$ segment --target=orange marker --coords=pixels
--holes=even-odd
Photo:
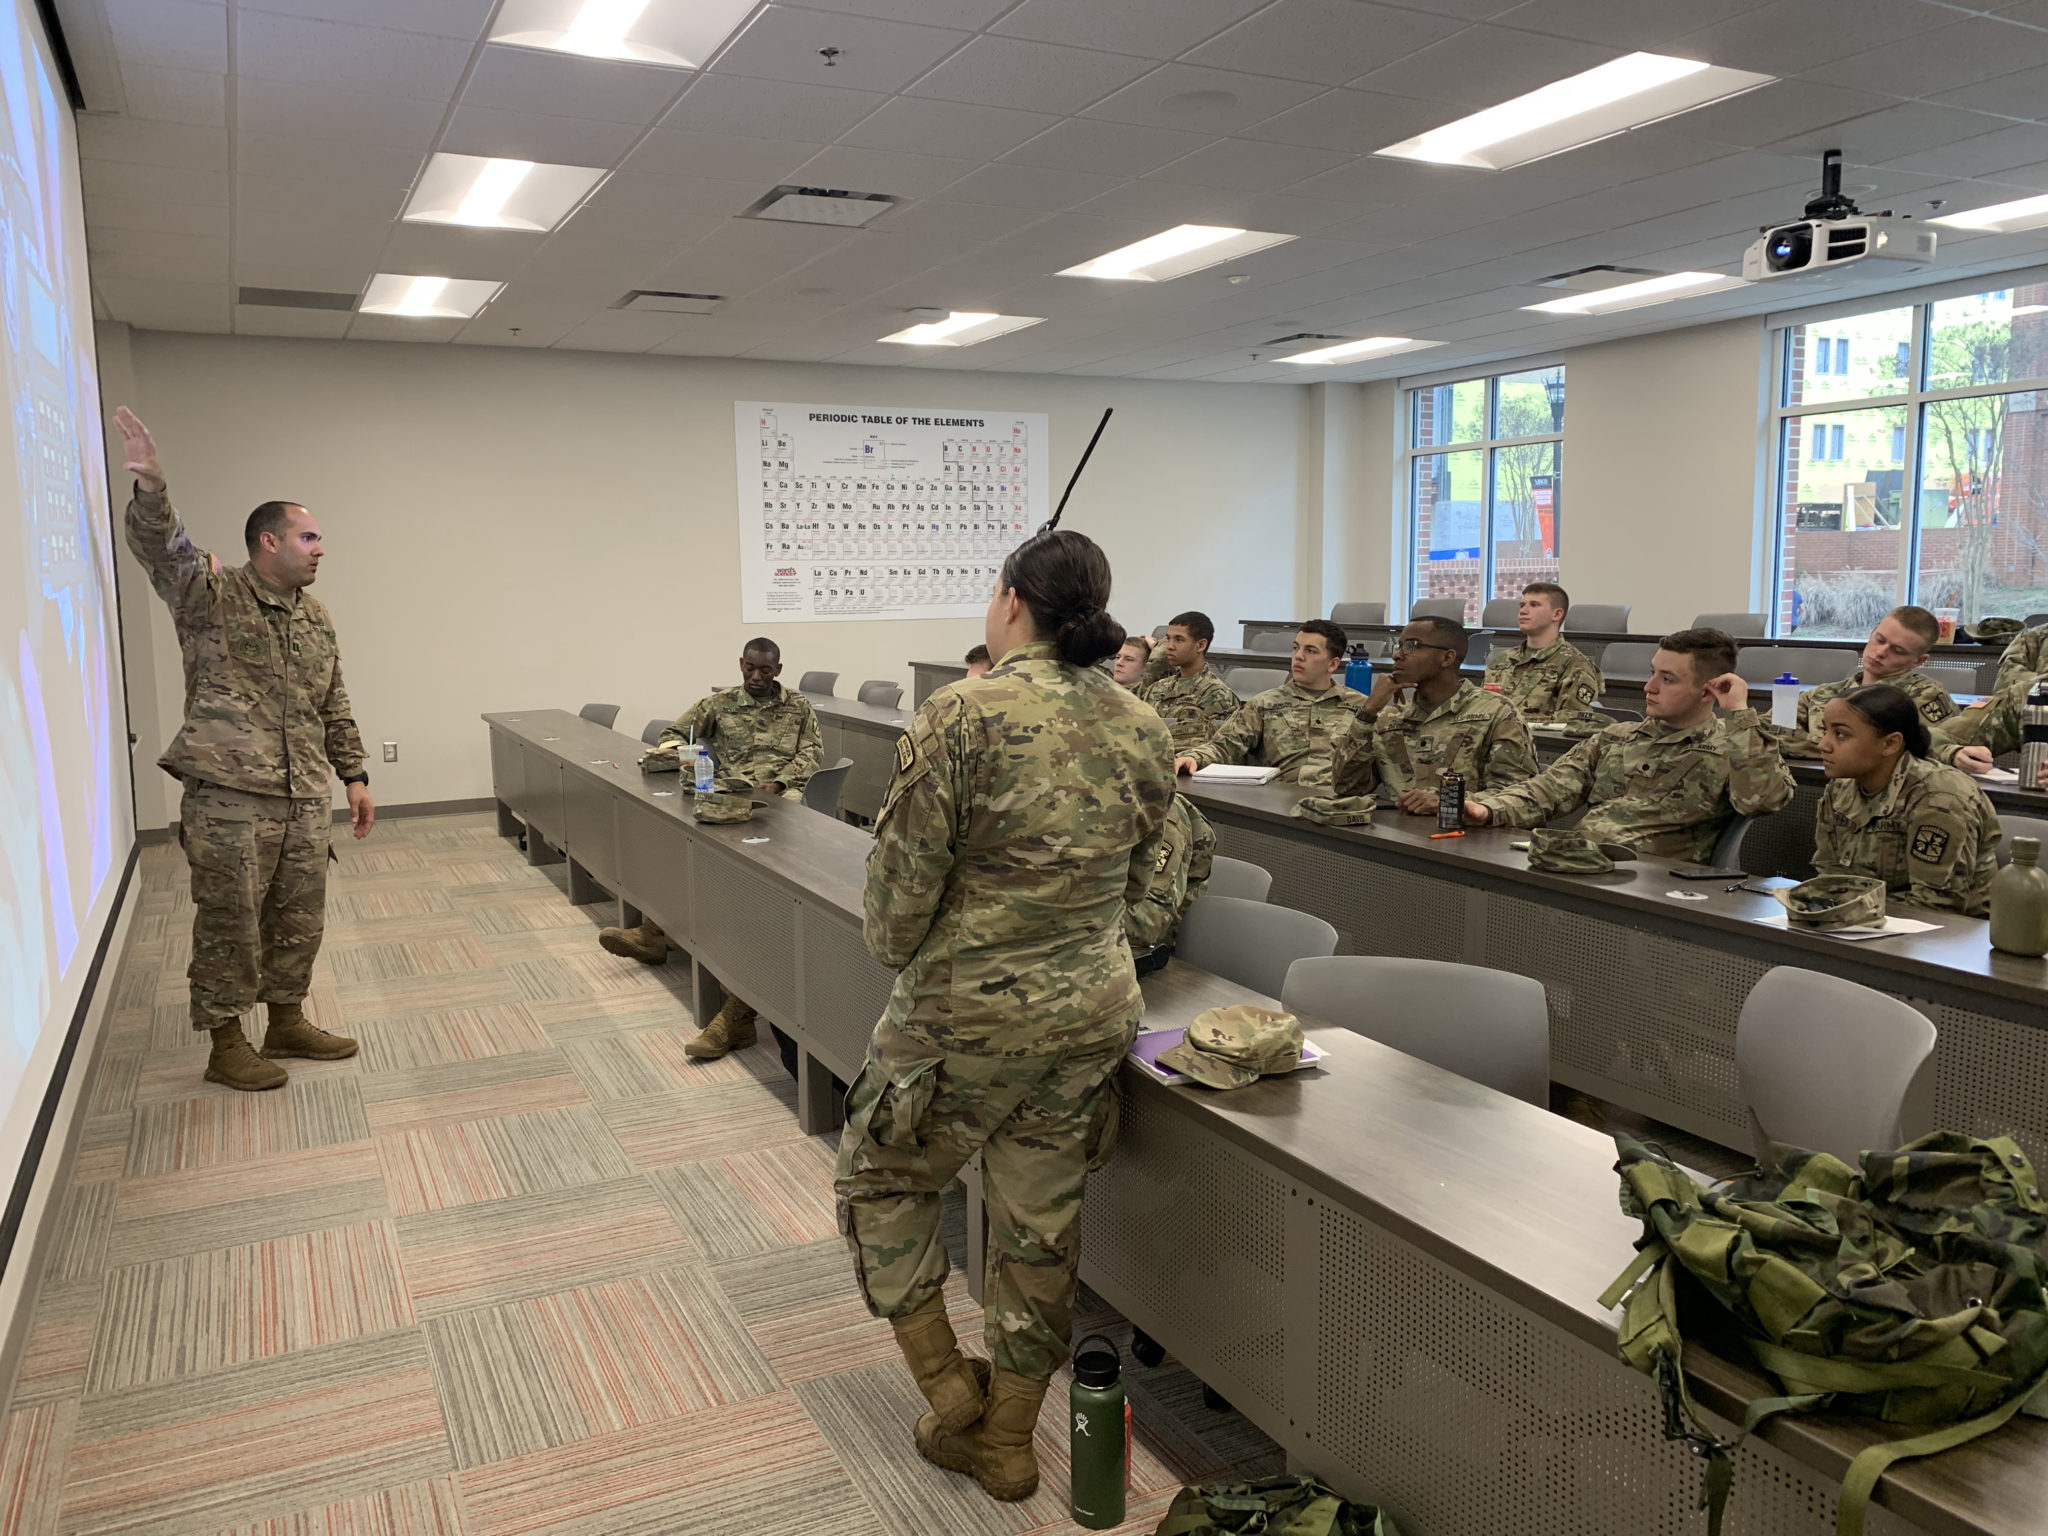
[[[1461,838],[1467,834],[1462,830],[1452,830],[1430,834],[1430,840],[1436,840],[1450,838]]]

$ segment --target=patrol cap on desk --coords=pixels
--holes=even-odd
[[[1609,873],[1617,862],[1633,861],[1636,856],[1634,850],[1625,845],[1609,842],[1596,842],[1584,833],[1567,829],[1537,828],[1530,835],[1529,866],[1533,869],[1557,873]]]
[[[1880,925],[1886,920],[1886,883],[1874,877],[1846,874],[1828,874],[1809,879],[1787,890],[1773,891],[1774,896],[1786,907],[1789,922],[1800,927],[1823,929]]]
[[[696,820],[709,823],[736,823],[748,821],[753,817],[754,803],[746,792],[718,791],[697,797],[694,812]]]
[[[1373,796],[1354,795],[1338,797],[1305,797],[1291,809],[1291,815],[1326,825],[1346,826],[1370,824],[1375,804]]]
[[[1264,1074],[1291,1072],[1300,1062],[1303,1038],[1299,1020],[1291,1013],[1242,1004],[1205,1010],[1189,1025],[1182,1043],[1160,1054],[1158,1064],[1213,1088],[1229,1089],[1247,1086]]]

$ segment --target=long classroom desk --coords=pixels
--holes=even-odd
[[[1385,1502],[1411,1536],[1680,1536],[1697,1530],[1698,1463],[1662,1438],[1651,1385],[1614,1358],[1614,1319],[1595,1298],[1626,1261],[1637,1229],[1618,1212],[1611,1143],[1593,1131],[1340,1029],[1312,1027],[1328,1066],[1225,1095],[1162,1084],[1130,1066],[1118,1154],[1092,1181],[1084,1210],[1084,1279],[1235,1404],[1302,1466],[1352,1497]],[[501,831],[525,835],[531,860],[570,859],[571,895],[595,900],[592,882],[660,922],[687,954],[700,1009],[729,984],[799,1042],[799,1115],[813,1132],[838,1123],[827,1072],[851,1081],[892,981],[858,939],[867,836],[789,801],[765,806],[743,825],[698,826],[672,781],[636,771],[637,743],[562,710],[486,715]],[[1983,1443],[1892,1471],[1879,1486],[1871,1536],[2048,1536],[2048,1425],[2023,1418]],[[1823,1536],[1832,1528],[1833,1491],[1854,1452],[1880,1435],[1850,1422],[1776,1421],[1739,1451],[1730,1532]],[[1257,996],[1177,961],[1144,983],[1150,1027],[1182,1025],[1204,1008]],[[1724,1418],[1771,1387],[1753,1372],[1693,1347],[1686,1362],[1701,1402]]]
[[[819,719],[825,767],[846,756],[854,760],[841,791],[840,806],[870,820],[878,815],[895,763],[895,741],[907,725],[911,708],[888,709],[827,695],[805,694]]]

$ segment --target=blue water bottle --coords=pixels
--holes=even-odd
[[[1370,694],[1373,688],[1373,673],[1370,659],[1365,657],[1351,657],[1346,663],[1344,680],[1347,687],[1361,693]]]

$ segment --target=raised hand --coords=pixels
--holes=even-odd
[[[127,469],[134,474],[141,489],[152,493],[162,491],[166,483],[162,473],[156,445],[144,424],[124,405],[116,410],[115,423],[122,436]]]

